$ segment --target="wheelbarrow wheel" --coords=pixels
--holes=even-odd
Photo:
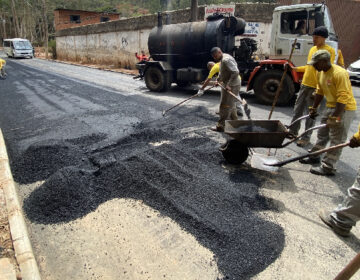
[[[230,140],[219,150],[221,151],[223,156],[228,163],[235,164],[241,164],[247,160],[249,154],[249,150],[248,147],[242,144],[235,140]]]

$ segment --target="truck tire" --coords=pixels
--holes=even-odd
[[[254,89],[255,95],[258,101],[263,104],[267,104],[271,105],[275,97],[276,92],[283,74],[283,71],[274,69],[272,70],[263,71],[255,78],[253,87]],[[291,77],[287,74],[284,79],[282,89],[278,98],[277,105],[284,106],[289,104],[295,93],[295,89],[293,81]]]
[[[146,85],[149,90],[159,92],[163,91],[167,91],[170,87],[171,83],[169,73],[163,71],[157,67],[151,66],[146,70],[145,75],[145,81]]]

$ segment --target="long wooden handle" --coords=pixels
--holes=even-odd
[[[286,76],[288,68],[288,64],[286,64],[284,68],[284,71],[280,81],[279,87],[277,89],[273,102],[271,111],[270,111],[268,119],[270,120],[275,107],[279,97],[281,90],[282,90],[283,82]],[[292,47],[288,61],[290,64],[291,60],[297,41],[297,39],[295,39],[293,45],[292,43]]]
[[[360,253],[358,253],[344,269],[338,274],[334,280],[348,280],[359,270],[360,266]]]
[[[194,95],[182,101],[168,109],[163,111],[162,114],[164,117],[166,113],[171,110],[190,100],[198,96],[197,94]],[[215,85],[213,86],[212,86],[205,90],[203,91],[207,91],[217,86]]]
[[[344,143],[327,148],[319,150],[315,152],[309,153],[305,155],[301,155],[284,161],[272,164],[266,164],[265,162],[265,165],[272,166],[280,167],[289,163],[305,158],[315,156],[317,156],[323,153],[335,150],[348,146],[350,143],[351,142],[348,142]]]
[[[234,94],[233,92],[229,90],[221,83],[219,83],[219,86],[224,90],[231,95],[240,102],[240,103],[244,105],[248,103],[243,99],[242,99]]]

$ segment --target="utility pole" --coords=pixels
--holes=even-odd
[[[194,22],[197,21],[198,11],[198,0],[191,0],[191,17],[190,21]]]
[[[45,37],[44,41],[45,39],[45,58],[48,59],[48,23],[46,13],[46,0],[42,0],[43,8],[42,6],[43,14],[43,20]]]

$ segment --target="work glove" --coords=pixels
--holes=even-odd
[[[327,121],[327,126],[330,128],[337,128],[341,126],[341,119],[340,119],[337,117],[333,116],[329,116],[328,120]]]
[[[353,136],[350,140],[350,144],[348,145],[352,148],[355,148],[360,147],[360,140],[358,139]]]
[[[318,115],[317,110],[318,109],[311,106],[307,109],[309,109],[309,114],[311,119],[315,119]]]
[[[199,89],[197,93],[197,96],[202,96],[204,94],[204,90],[203,89]]]

